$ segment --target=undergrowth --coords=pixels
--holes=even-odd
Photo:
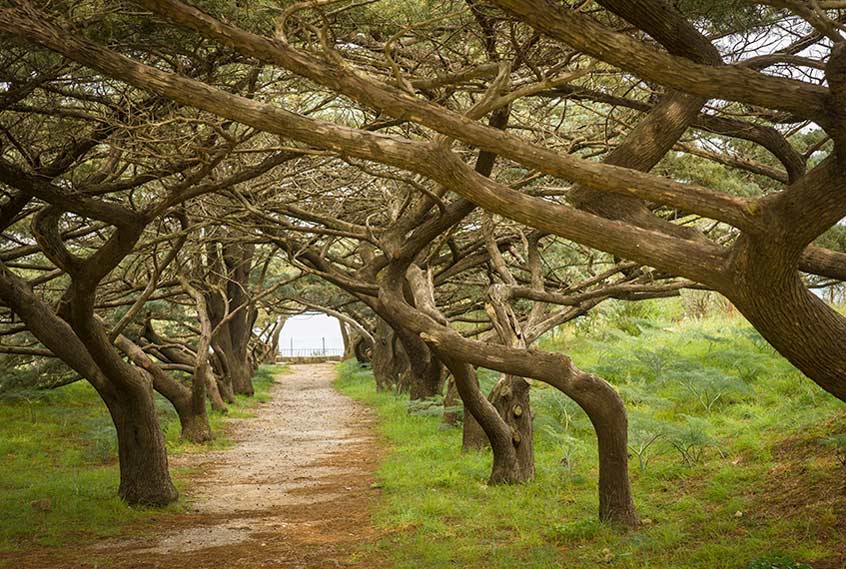
[[[59,546],[71,542],[78,543],[120,534],[129,523],[160,513],[162,509],[130,508],[116,496],[119,479],[115,431],[105,406],[89,383],[80,381],[57,389],[7,392],[0,398],[0,535],[0,552],[35,546]],[[231,418],[250,416],[250,410],[266,399],[274,377],[282,371],[281,366],[262,366],[253,379],[256,395],[253,399],[239,396],[226,415],[210,412],[210,421],[217,438],[211,445],[215,449],[231,444],[225,434],[225,422]],[[167,401],[157,395],[156,403],[170,456],[209,449],[209,445],[198,445],[179,440],[180,427],[175,413]],[[188,472],[172,469],[173,480],[180,490],[184,488]],[[181,504],[168,506],[164,511],[179,511]]]
[[[604,566],[619,568],[725,569],[800,567],[840,568],[846,565],[846,523],[844,512],[841,433],[846,425],[844,407],[780,358],[742,319],[722,318],[662,323],[653,318],[626,322],[625,328],[603,326],[600,333],[569,332],[544,340],[543,349],[565,351],[582,367],[610,380],[625,399],[630,416],[630,465],[635,501],[644,524],[636,532],[622,533],[597,522],[597,458],[593,431],[584,413],[560,392],[535,382],[532,393],[535,418],[536,480],[523,486],[488,487],[490,452],[461,454],[461,429],[444,426],[431,403],[421,411],[396,394],[376,392],[371,373],[351,360],[340,365],[337,389],[375,408],[391,450],[377,472],[382,493],[374,520],[385,537],[361,555],[387,557],[396,568],[484,567],[581,568]],[[482,370],[482,384],[489,387],[497,374]]]

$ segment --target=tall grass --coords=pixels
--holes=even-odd
[[[622,535],[596,522],[597,462],[594,434],[584,413],[561,393],[537,383],[532,394],[535,417],[537,480],[522,486],[490,487],[485,484],[491,458],[489,452],[461,454],[461,429],[443,427],[438,416],[410,414],[404,398],[376,392],[369,372],[348,361],[340,366],[337,389],[373,407],[380,417],[380,429],[392,449],[377,473],[382,491],[374,521],[386,535],[369,552],[387,558],[398,568],[482,567],[575,568],[742,568],[779,555],[806,561],[831,558],[843,553],[846,542],[838,522],[837,505],[822,495],[841,484],[845,472],[828,440],[846,427],[844,406],[818,388],[772,351],[743,320],[722,317],[663,322],[652,316],[641,322],[626,321],[625,329],[604,325],[594,332],[571,329],[544,341],[544,349],[567,351],[580,366],[608,378],[623,396],[630,412],[631,473],[636,503],[645,524],[636,532]],[[803,500],[786,513],[778,506],[806,480],[816,481]]]

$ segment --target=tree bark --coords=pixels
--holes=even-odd
[[[416,334],[400,328],[396,333],[408,359],[408,370],[409,396],[411,400],[419,400],[434,397],[442,392],[442,367],[440,361],[424,342]]]
[[[513,443],[516,449],[516,458],[520,471],[528,481],[534,478],[535,470],[533,444],[533,435],[532,416],[530,404],[530,385],[524,378],[511,375],[504,375],[496,384],[489,397],[491,403],[511,430]]]
[[[377,322],[374,334],[374,342],[372,354],[372,368],[377,389],[382,392],[396,389],[400,382],[400,378],[408,366],[407,358],[391,326],[381,318],[377,318]]]
[[[213,410],[220,413],[228,413],[228,407],[221,394],[219,382],[210,364],[205,371],[205,377],[207,385],[207,393]]]
[[[214,331],[212,344],[216,352],[223,362],[227,379],[234,393],[252,396],[255,392],[251,381],[253,373],[249,345],[252,334],[252,328],[258,313],[250,303],[247,293],[254,249],[254,245],[233,241],[222,244],[219,251],[217,243],[211,242],[207,248],[208,264],[217,268],[219,274],[224,274],[225,278],[218,285],[217,290],[207,291],[206,298],[208,312]]]
[[[0,297],[26,324],[29,331],[66,364],[90,382],[106,404],[117,431],[120,478],[119,496],[132,505],[164,505],[177,500],[178,494],[169,477],[166,449],[156,413],[152,386],[149,381],[134,381],[124,385],[110,381],[96,363],[88,350],[65,320],[59,317],[51,307],[35,296],[29,286],[0,264]]]
[[[146,388],[142,386],[117,391],[115,396],[107,395],[104,399],[116,428],[120,469],[119,496],[129,504],[147,506],[162,506],[177,501],[178,493],[170,479],[164,439],[159,426],[153,395],[152,385],[148,384]]]
[[[361,364],[372,363],[373,344],[363,337],[360,336],[355,339],[354,346],[354,354],[357,361]]]
[[[176,381],[150,358],[142,349],[128,338],[121,334],[115,340],[117,346],[138,368],[148,374],[155,390],[161,394],[172,404],[178,415],[181,427],[181,438],[198,443],[208,442],[213,438],[207,415],[205,403],[205,381],[198,381],[195,376],[191,389]],[[201,384],[198,389],[197,383]]]
[[[493,462],[488,484],[511,484],[524,482],[533,476],[535,470],[526,473],[518,457],[517,447],[520,441],[516,440],[510,427],[502,418],[496,409],[485,397],[479,388],[474,368],[466,363],[443,355],[441,358],[453,374],[456,388],[465,404],[465,408],[478,422],[484,431],[490,443],[493,455]]]

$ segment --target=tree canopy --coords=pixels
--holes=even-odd
[[[520,483],[533,477],[530,381],[546,382],[576,402],[590,416],[599,448],[599,518],[632,526],[638,522],[628,480],[627,410],[613,385],[560,354],[536,349],[541,336],[613,299],[631,301],[677,295],[682,289],[714,291],[727,298],[777,351],[827,392],[846,401],[846,321],[816,289],[837,287],[846,275],[841,221],[846,213],[846,61],[841,3],[786,0],[764,2],[499,0],[240,2],[228,0],[40,3],[8,0],[0,3],[0,191],[2,339],[3,364],[29,378],[38,365],[46,385],[84,378],[96,388],[115,419],[121,451],[121,496],[132,502],[162,504],[176,499],[154,410],[151,386],[175,405],[188,438],[210,439],[205,398],[222,410],[235,393],[252,394],[250,378],[257,364],[273,356],[284,316],[314,309],[339,317],[358,358],[372,361],[378,385],[406,388],[414,400],[445,392],[466,407],[465,444],[491,444],[494,456],[490,482]],[[489,396],[479,388],[476,368],[496,369],[503,377]]]

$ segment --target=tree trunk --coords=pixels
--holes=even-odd
[[[489,442],[487,436],[479,423],[471,413],[467,411],[466,406],[465,407],[462,437],[462,450],[466,452],[483,450],[489,446]]]
[[[221,396],[226,403],[231,404],[235,403],[235,393],[230,382],[227,377],[223,377],[218,379],[218,385]]]
[[[360,364],[366,364],[372,362],[373,347],[364,337],[358,336],[354,343],[354,353],[355,357]]]
[[[342,360],[345,361],[354,357],[354,348],[352,335],[346,323],[339,320],[339,326],[342,338],[344,349],[342,357]]]
[[[207,262],[209,267],[215,267],[221,277],[220,288],[224,290],[207,290],[205,299],[208,316],[215,331],[212,341],[214,352],[220,359],[225,377],[234,393],[252,396],[254,391],[251,379],[253,374],[250,341],[258,312],[250,303],[248,292],[254,245],[235,240],[224,243],[218,249],[218,244],[211,242],[207,245]],[[221,390],[223,397],[227,397],[228,388]]]
[[[458,412],[450,409],[457,406],[460,402],[460,398],[456,389],[454,379],[450,378],[448,381],[446,393],[443,404],[444,408],[444,413],[442,417],[442,423],[451,426],[457,426],[461,419]]]
[[[207,357],[199,362],[192,379],[191,396],[189,402],[190,416],[187,421],[182,419],[182,427],[181,438],[199,443],[211,441],[214,437],[209,423],[206,404],[207,386],[207,373],[210,368]]]
[[[442,378],[442,367],[440,362],[423,341],[416,335],[402,329],[396,332],[408,358],[409,366],[409,395],[411,400],[419,400],[433,397],[441,393],[443,385]]]
[[[117,432],[120,475],[119,496],[131,504],[152,505],[165,505],[177,500],[178,494],[169,477],[166,449],[156,413],[152,385],[143,379],[124,383],[113,381],[113,377],[107,377],[87,347],[66,321],[58,317],[51,307],[36,297],[29,286],[10,272],[0,262],[0,297],[27,324],[29,331],[68,365],[92,384],[107,406]]]
[[[120,474],[119,496],[131,505],[160,506],[175,502],[178,498],[178,493],[171,481],[168,470],[168,462],[164,440],[159,424],[154,401],[152,386],[148,389],[123,389],[117,397],[104,397],[115,425],[117,433]]]
[[[825,390],[842,401],[846,401],[846,360],[843,356],[842,344],[846,334],[846,320],[807,288],[796,267],[798,255],[785,259],[786,246],[780,246],[773,238],[765,241],[743,236],[737,242],[732,258],[732,300],[737,308],[778,352]]]
[[[182,413],[178,413],[181,427],[181,433],[180,438],[194,443],[205,443],[213,440],[213,436],[206,413],[199,414],[189,405],[189,411]]]
[[[213,410],[222,413],[228,413],[228,408],[220,392],[218,380],[210,365],[206,370],[207,394]]]
[[[524,378],[511,375],[504,375],[497,383],[490,394],[489,399],[499,414],[512,431],[512,439],[515,447],[520,470],[527,480],[534,478],[535,470],[533,443],[533,436],[532,415],[530,405],[530,385]]]
[[[491,445],[493,460],[489,484],[508,484],[521,483],[530,479],[533,473],[524,471],[517,455],[517,445],[510,427],[500,416],[497,411],[480,390],[474,369],[471,365],[442,356],[441,358],[453,373],[457,390],[465,405],[465,409],[473,415],[484,430]]]
[[[190,389],[175,380],[149,357],[140,347],[127,337],[121,334],[114,340],[117,346],[141,372],[148,375],[155,389],[171,403],[176,411],[180,421],[182,431],[181,438],[202,444],[213,439],[208,419],[205,402],[205,381],[194,380]]]
[[[248,357],[239,357],[239,354],[228,354],[227,357],[231,383],[234,393],[249,396],[254,396],[254,387],[252,383],[253,368]]]
[[[398,385],[407,360],[397,340],[394,330],[383,319],[378,319],[374,335],[374,344],[372,354],[372,368],[378,392],[392,390]]]
[[[266,364],[276,364],[279,353],[279,344],[281,333],[284,327],[287,317],[279,316],[273,328],[268,341],[264,347],[264,350],[262,356],[262,362]]]

